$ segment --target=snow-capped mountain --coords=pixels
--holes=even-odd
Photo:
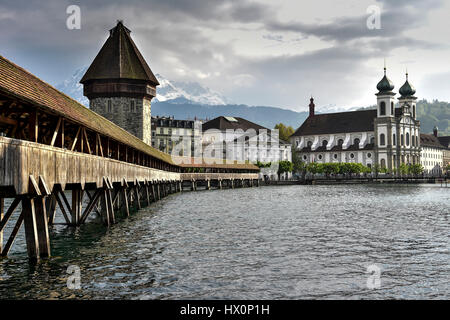
[[[87,67],[82,67],[84,68],[77,69],[73,75],[55,87],[57,90],[61,91],[82,104],[89,107],[89,101],[83,94],[83,85],[79,83],[79,82],[87,70]]]
[[[165,78],[162,75],[156,74],[156,76],[161,85],[157,87],[157,95],[153,100],[153,102],[169,102],[175,104],[186,103],[190,104],[211,105],[225,105],[231,103],[228,99],[220,94],[208,88],[203,86],[196,82],[190,82],[172,81]],[[72,76],[56,86],[56,88],[73,98],[85,106],[89,106],[89,101],[83,94],[83,85],[79,83],[80,80],[87,70],[87,67],[83,67],[75,71],[75,72]]]
[[[208,88],[203,86],[196,82],[191,82],[171,81],[159,74],[155,74],[160,84],[157,88],[157,95],[155,100],[161,102],[182,103],[192,103],[206,105],[225,105],[231,103],[228,99],[220,94]]]

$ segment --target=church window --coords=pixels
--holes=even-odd
[[[373,137],[371,137],[370,142],[372,144],[376,143],[375,142],[375,138]]]
[[[356,138],[354,140],[354,145],[359,145],[360,141],[360,139]]]
[[[344,142],[343,139],[339,139],[338,141],[338,145],[341,146],[342,146]]]
[[[385,145],[385,136],[386,135],[382,134],[380,136],[380,145],[383,145],[381,146]]]
[[[415,137],[416,141],[416,146],[418,147],[419,146],[418,137],[418,136]]]
[[[404,143],[404,136],[405,135],[401,134],[401,144],[403,147]]]
[[[333,155],[334,159],[337,159],[339,157],[337,156],[339,155],[335,154]]]
[[[393,137],[393,144],[395,147],[396,143],[396,135],[394,132]]]
[[[417,117],[416,116],[416,105],[413,105],[413,118]]]
[[[109,100],[107,102],[107,111],[108,113],[112,113],[112,102],[113,101]]]
[[[305,154],[303,157],[303,160],[307,160],[307,156]]]
[[[394,115],[394,102],[391,102],[391,115]]]
[[[386,105],[384,101],[380,103],[380,116],[382,116],[386,115]]]
[[[381,159],[381,166],[382,168],[386,168],[386,160],[385,159]]]
[[[352,158],[353,160],[355,156],[352,152],[350,155],[351,160]]]
[[[328,145],[328,141],[327,140],[323,140],[322,145],[324,147],[326,147]]]
[[[322,154],[321,156],[320,154],[318,157],[319,160],[322,160],[323,158]]]
[[[371,156],[371,153],[368,153],[367,156],[369,158],[371,158],[372,154]]]
[[[372,168],[371,164],[369,164],[371,163],[367,164],[367,166],[370,170]]]
[[[308,141],[307,146],[309,148],[311,148],[313,143],[311,142],[313,141]]]
[[[415,140],[414,136],[415,135],[411,136],[411,142],[412,146],[415,146]]]
[[[409,137],[409,133],[406,133],[406,145],[409,146],[410,140],[409,142],[410,135]]]

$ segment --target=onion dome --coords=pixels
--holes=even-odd
[[[400,88],[399,93],[400,93],[402,97],[409,97],[413,96],[416,92],[415,88],[409,83],[408,78],[408,73],[406,73],[406,81],[402,87]]]
[[[387,78],[386,73],[386,68],[384,68],[384,76],[381,81],[377,84],[377,89],[378,89],[380,93],[385,92],[390,92],[394,89],[394,85],[392,81]]]

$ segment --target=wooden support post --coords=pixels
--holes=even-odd
[[[47,206],[46,208],[48,216],[48,224],[51,225],[54,223],[54,216],[55,218],[57,199],[56,201],[55,190],[51,195],[51,196],[47,198]]]
[[[156,194],[155,191],[155,186],[153,182],[152,182],[151,186],[152,194],[153,201],[156,202],[157,200]]]
[[[109,224],[114,224],[115,222],[115,216],[113,204],[113,201],[111,193],[111,189],[107,189],[105,190],[107,203],[106,204],[108,208],[109,206],[108,210]]]
[[[15,225],[7,242],[4,247],[2,252],[2,256],[7,256],[13,244],[19,230],[22,224],[24,219],[24,215],[23,211],[22,211],[17,220]]]
[[[135,200],[137,204],[137,207],[140,211],[141,207],[140,200],[139,189],[139,185],[136,183],[134,187],[135,197],[136,197]]]
[[[161,184],[159,181],[157,184],[157,199],[160,200],[161,200]]]
[[[37,233],[39,252],[40,257],[44,258],[50,256],[50,240],[48,226],[48,221],[45,203],[45,197],[39,197],[34,200],[35,210],[35,214]]]
[[[71,224],[74,225],[78,225],[81,217],[82,211],[82,206],[83,190],[79,189],[76,189],[72,190],[72,203],[71,220]]]
[[[130,214],[129,209],[128,194],[128,190],[127,192],[128,187],[126,186],[125,185],[122,189],[122,202],[125,209],[126,214],[127,218]]]
[[[207,180],[206,183],[206,189],[209,190],[211,189],[211,180]]]
[[[28,255],[31,260],[37,260],[39,257],[39,248],[37,230],[35,212],[35,204],[33,198],[26,197],[22,201],[22,213],[24,221],[25,231],[25,235],[27,247]]]
[[[149,182],[145,181],[145,189],[147,200],[147,206],[149,206],[151,202],[150,200],[150,196],[148,187],[148,183]]]
[[[191,191],[195,191],[195,182],[193,179],[191,182]]]

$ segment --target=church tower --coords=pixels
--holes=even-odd
[[[111,30],[108,38],[80,82],[84,87],[84,95],[90,100],[90,109],[103,116],[147,143],[151,146],[151,99],[156,96],[156,87],[159,83],[136,46],[130,35],[131,31],[120,22]]]
[[[378,93],[376,93],[377,99],[377,116],[374,121],[375,141],[375,145],[374,147],[376,151],[377,162],[380,167],[392,171],[395,167],[397,137],[395,115],[395,93],[393,92],[394,86],[392,82],[387,78],[386,71],[386,67],[384,67],[384,75],[380,82],[377,85]]]

